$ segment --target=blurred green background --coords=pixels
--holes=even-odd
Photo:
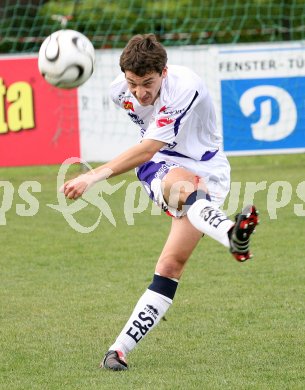
[[[81,1],[67,1],[63,0],[53,1],[36,0],[28,1],[16,0],[0,1],[0,52],[6,53],[23,52],[33,52],[37,51],[43,39],[51,33],[62,28],[74,29],[84,33],[92,40],[96,48],[115,47],[123,47],[132,35],[137,33],[150,32],[155,33],[164,45],[178,45],[224,43],[277,41],[296,40],[304,39],[305,33],[305,4],[304,0],[269,1],[265,0],[221,0],[128,0],[106,1],[91,0]]]

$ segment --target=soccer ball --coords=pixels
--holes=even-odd
[[[79,32],[72,30],[60,30],[53,33],[44,40],[40,48],[38,58],[38,67],[40,72],[47,82],[57,87],[67,89],[75,88],[81,85],[87,81],[94,71],[95,57],[94,47],[88,38]]]

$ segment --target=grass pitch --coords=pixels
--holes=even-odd
[[[120,190],[104,198],[110,206],[117,225],[115,227],[103,216],[98,228],[89,234],[82,234],[72,229],[62,215],[46,204],[57,204],[56,179],[58,167],[36,167],[1,169],[1,180],[12,184],[14,195],[11,206],[0,226],[1,255],[0,262],[0,388],[5,390],[26,389],[146,389],[242,389],[304,389],[305,377],[305,301],[304,297],[305,271],[304,219],[305,211],[304,155],[231,158],[233,182],[241,182],[239,209],[247,196],[246,182],[261,183],[254,199],[261,213],[261,223],[252,241],[255,260],[242,264],[236,263],[222,246],[205,237],[191,257],[181,281],[173,304],[165,318],[128,357],[130,371],[118,373],[99,370],[99,362],[125,323],[139,297],[151,281],[155,264],[170,227],[170,218],[164,215],[151,215],[151,203],[145,212],[135,215],[135,225],[127,225],[124,210],[124,201],[128,184],[136,180],[132,173],[124,175],[125,184]],[[21,183],[33,180],[41,183],[41,190],[32,194],[40,207],[33,217],[19,215],[26,214],[30,206],[18,193]],[[95,206],[89,205],[74,216],[80,224],[91,226],[100,214]],[[112,184],[121,182],[121,177],[111,180]],[[2,204],[4,190],[2,185],[0,192]],[[276,210],[275,205],[287,204]]]

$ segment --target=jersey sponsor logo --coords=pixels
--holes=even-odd
[[[163,127],[170,124],[174,122],[174,119],[167,117],[162,117],[157,119],[156,120],[156,124],[158,128]]]
[[[161,107],[161,108],[158,113],[163,113],[169,115],[175,115],[180,114],[184,112],[186,108],[178,109],[177,109],[172,110],[170,109],[165,106]]]
[[[177,142],[175,141],[172,143],[168,143],[167,146],[169,149],[172,149],[176,147],[177,146]]]
[[[125,99],[125,92],[122,92],[122,93],[118,95],[118,101],[121,102]]]
[[[144,125],[144,121],[140,118],[139,117],[138,115],[131,112],[128,112],[128,114],[131,119],[135,124],[140,125]]]
[[[156,173],[155,172],[154,178],[158,179],[162,179],[164,176],[173,166],[177,167],[180,166],[173,162],[169,162],[162,164]]]
[[[133,105],[134,104],[130,101],[125,101],[123,104],[125,110],[130,110],[134,112],[135,111]]]
[[[130,94],[126,94],[126,92],[124,91],[118,95],[118,101],[121,102],[126,99],[129,99],[133,97],[134,96]]]

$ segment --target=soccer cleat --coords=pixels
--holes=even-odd
[[[106,354],[100,366],[100,368],[104,368],[109,369],[115,371],[120,371],[127,370],[128,366],[123,354],[121,351],[117,351],[111,350],[106,353]]]
[[[241,213],[237,214],[235,220],[236,220],[235,224],[229,232],[230,247],[230,251],[235,259],[240,262],[243,262],[252,258],[252,254],[249,250],[249,241],[251,234],[255,232],[255,228],[259,223],[259,219],[258,217],[259,213],[253,205],[248,205],[243,209]]]

